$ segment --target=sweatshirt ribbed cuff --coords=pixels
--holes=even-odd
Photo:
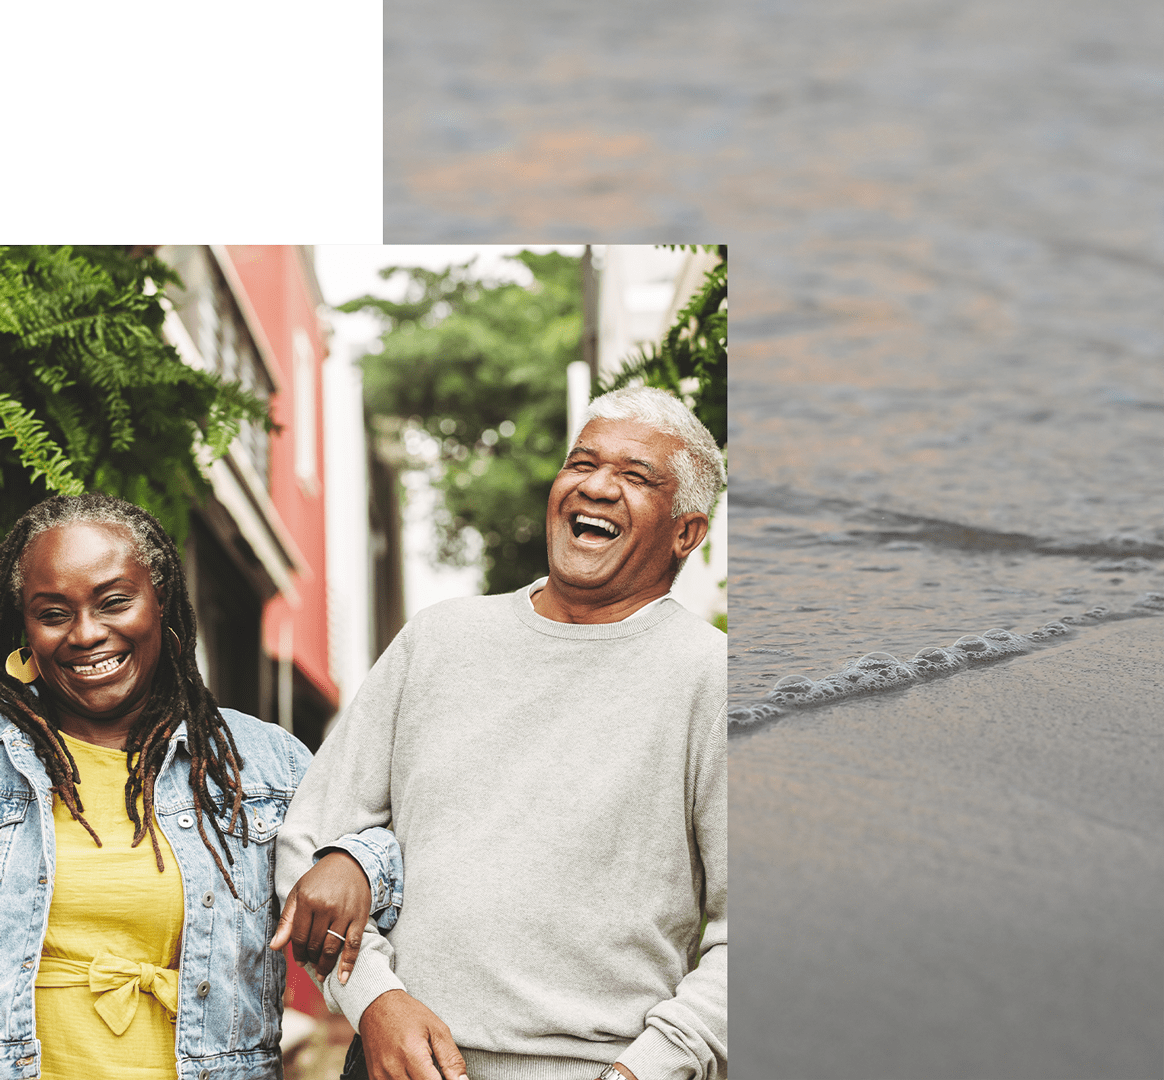
[[[342,986],[338,980],[338,968],[329,975],[323,985],[324,998],[332,1013],[342,1012],[354,1029],[359,1030],[359,1023],[366,1008],[379,996],[389,990],[404,989],[404,985],[394,973],[390,958],[376,951],[362,949],[346,984]]]
[[[624,1065],[634,1074],[637,1080],[678,1080],[701,1075],[700,1065],[690,1052],[672,1042],[655,1026],[647,1026],[628,1048],[618,1054],[617,1063]]]

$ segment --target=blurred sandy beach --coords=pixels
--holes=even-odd
[[[1145,619],[1083,630],[1077,638],[1039,653],[892,694],[872,696],[748,732],[730,741],[733,917],[745,928],[746,946],[732,949],[732,1071],[736,1077],[899,1077],[1145,1078],[1159,1076],[1164,1055],[1164,928],[1160,899],[1164,892],[1161,701],[1164,684],[1164,618]]]

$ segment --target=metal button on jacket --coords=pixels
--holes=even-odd
[[[209,1080],[210,1077],[210,1073],[208,1069],[203,1068],[198,1075],[198,1080]]]
[[[180,815],[177,820],[180,827],[184,829],[191,828],[194,824],[194,818],[192,814],[185,813]]]
[[[203,894],[202,901],[205,907],[212,907],[214,903],[214,894],[212,891],[208,891]]]
[[[210,992],[210,983],[204,979],[197,985],[196,990],[197,995],[201,998],[205,998]]]

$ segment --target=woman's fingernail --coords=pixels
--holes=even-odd
[[[348,980],[349,976],[349,972],[345,971],[339,975],[339,981],[341,985],[345,985]]]

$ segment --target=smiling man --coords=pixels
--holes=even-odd
[[[297,957],[316,957],[343,944],[294,914],[297,898],[346,887],[359,870],[347,854],[326,851],[331,839],[389,822],[400,840],[408,882],[407,901],[390,936],[365,945],[346,986],[329,976],[324,993],[359,1029],[364,1044],[345,1076],[421,1080],[686,1080],[726,1076],[726,637],[668,596],[675,575],[706,535],[709,514],[726,477],[711,435],[679,401],[659,390],[634,388],[598,398],[551,491],[546,515],[549,576],[513,594],[449,601],[417,614],[386,651],[324,745],[300,787],[279,838],[277,881]]]

